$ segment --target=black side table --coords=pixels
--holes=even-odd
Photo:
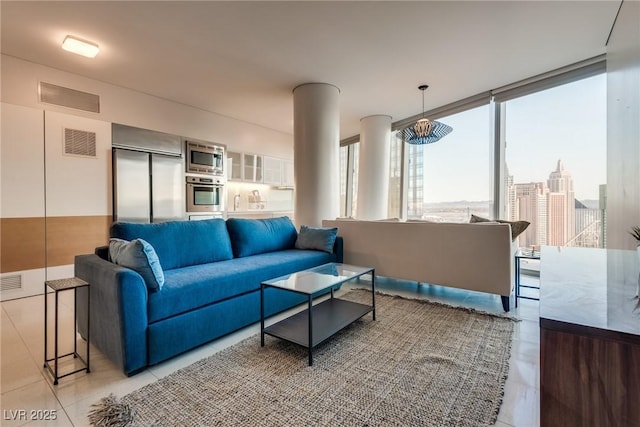
[[[86,361],[77,352],[76,326],[77,320],[77,309],[75,304],[77,293],[77,289],[81,287],[90,286],[87,282],[75,277],[62,279],[45,281],[44,290],[44,366],[51,374],[54,380],[53,384],[57,385],[59,379],[82,371],[90,372],[89,356],[90,348],[90,327],[89,323],[90,313],[87,314]],[[58,339],[59,301],[59,293],[68,290],[74,290],[74,345],[73,352],[61,355],[59,353]],[[55,293],[55,319],[54,358],[48,358],[48,335],[47,331],[48,309],[47,287],[51,288]],[[61,375],[59,374],[58,365],[59,360],[68,356],[72,356],[79,359],[84,365],[84,367]],[[87,302],[88,310],[90,310],[90,292],[87,292]],[[49,362],[53,362],[53,369]]]
[[[520,261],[523,259],[527,259],[540,260],[540,252],[532,250],[524,251],[519,249],[515,254],[515,291],[516,295],[515,302],[516,309],[518,306],[518,300],[519,298],[539,301],[539,298],[532,297],[526,296],[521,295],[520,290],[521,287],[525,288],[534,289],[540,289],[539,286],[525,285],[521,283],[521,274]]]

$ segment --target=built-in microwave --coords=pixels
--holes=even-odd
[[[225,150],[224,146],[200,143],[202,142],[186,141],[186,172],[189,173],[224,176],[224,164]]]
[[[186,176],[186,196],[187,202],[186,213],[211,212],[221,212],[223,209],[224,185],[224,177],[206,177]]]

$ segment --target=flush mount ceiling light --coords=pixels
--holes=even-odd
[[[421,85],[417,88],[422,91],[422,118],[417,121],[414,125],[404,129],[403,134],[405,141],[411,144],[419,145],[432,143],[437,141],[451,132],[453,129],[449,126],[437,121],[431,121],[425,117],[424,100],[424,92],[428,87],[428,85]]]
[[[67,51],[90,58],[94,58],[98,54],[99,50],[99,46],[96,44],[89,41],[83,40],[73,36],[67,35],[62,44],[62,48]]]

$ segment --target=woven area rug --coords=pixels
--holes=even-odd
[[[265,337],[265,348],[261,348],[258,334],[119,399],[112,395],[94,405],[88,419],[96,425],[179,426],[476,426],[494,424],[502,401],[504,384],[507,376],[514,320],[439,304],[384,295],[376,295],[377,321],[369,314],[314,350],[314,365],[309,368],[306,349],[269,336]],[[370,304],[370,291],[353,290],[341,298]]]

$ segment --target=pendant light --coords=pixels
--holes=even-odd
[[[422,85],[417,88],[422,91],[422,118],[418,120],[414,126],[414,130],[417,137],[425,137],[431,133],[432,129],[432,123],[429,119],[425,118],[424,97],[424,92],[428,87],[428,85]]]
[[[425,117],[424,98],[424,92],[429,86],[425,84],[418,86],[418,90],[422,91],[422,118],[417,121],[414,125],[404,129],[403,132],[404,140],[410,144],[414,144],[419,145],[432,143],[437,141],[451,132],[453,129],[449,126],[437,121],[432,121]]]

